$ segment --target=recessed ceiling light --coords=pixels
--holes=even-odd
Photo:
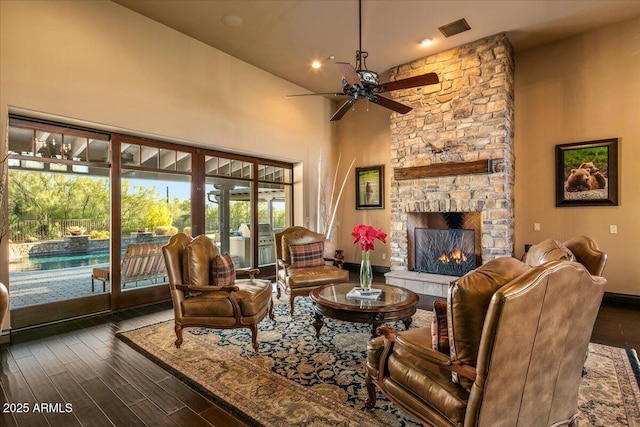
[[[422,40],[421,39],[420,44],[423,46],[429,46],[433,43],[433,39],[431,38],[426,38]]]
[[[317,61],[313,61],[311,65],[312,67],[312,68],[316,69],[320,68],[322,64],[320,63],[322,62],[315,60]]]
[[[243,23],[242,19],[238,16],[236,15],[224,15],[221,19],[222,23],[230,27],[240,27]]]

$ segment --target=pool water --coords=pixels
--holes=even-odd
[[[59,269],[86,266],[109,263],[110,256],[109,252],[99,252],[101,253],[60,255],[52,256],[29,257],[16,263],[10,263],[10,268],[11,272],[22,271],[52,270]]]

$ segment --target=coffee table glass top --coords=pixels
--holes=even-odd
[[[331,302],[338,305],[359,307],[360,308],[368,308],[381,307],[400,304],[404,303],[411,298],[411,294],[405,289],[399,287],[378,283],[373,284],[373,289],[379,289],[383,291],[377,299],[353,298],[347,298],[346,294],[354,288],[360,285],[355,282],[349,282],[332,285],[328,285],[320,289],[317,294],[320,299]]]

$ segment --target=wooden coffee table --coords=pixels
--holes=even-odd
[[[373,288],[382,290],[382,294],[375,300],[367,299],[351,299],[346,296],[349,291],[358,286],[358,283],[348,282],[328,285],[312,290],[310,296],[314,303],[315,319],[313,323],[318,338],[323,324],[323,316],[335,319],[359,323],[371,323],[371,335],[375,338],[377,328],[385,322],[399,320],[403,321],[406,328],[410,326],[419,298],[417,294],[407,289],[387,284],[374,283]]]

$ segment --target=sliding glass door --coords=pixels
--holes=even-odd
[[[9,230],[7,238],[9,250],[9,281],[12,327],[17,328],[103,311],[169,299],[169,291],[161,248],[175,233],[184,232],[190,235],[206,234],[217,244],[221,253],[230,253],[237,267],[260,267],[262,279],[274,275],[274,233],[292,224],[292,164],[184,146],[171,143],[117,134],[111,134],[46,121],[10,116],[8,136],[8,206]]]
[[[92,287],[92,272],[95,267],[109,264],[110,206],[110,173],[109,152],[110,140],[108,135],[44,123],[36,123],[12,119],[9,128],[8,188],[10,305],[12,312],[12,324],[14,328],[103,310],[109,307],[108,299],[99,297],[100,290]]]

